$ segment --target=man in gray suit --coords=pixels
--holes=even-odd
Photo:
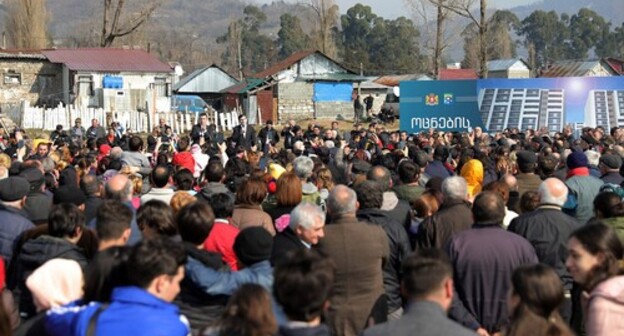
[[[446,256],[439,250],[425,249],[407,257],[403,263],[403,272],[402,289],[408,300],[408,304],[405,314],[398,320],[392,321],[374,326],[364,331],[363,336],[400,336],[404,335],[409,336],[417,334],[421,336],[451,335],[458,336],[475,336],[474,332],[461,326],[447,317],[447,313],[453,298],[453,269]]]

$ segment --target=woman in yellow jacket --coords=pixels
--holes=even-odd
[[[479,192],[481,192],[484,175],[484,170],[483,165],[480,161],[475,159],[471,159],[462,166],[460,175],[466,180],[468,189],[468,194],[471,202]]]

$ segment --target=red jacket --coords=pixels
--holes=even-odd
[[[183,152],[179,152],[175,153],[173,157],[172,164],[175,166],[179,166],[187,169],[192,173],[194,173],[195,164],[195,160],[190,152],[185,151]]]
[[[224,262],[228,264],[233,271],[238,271],[237,258],[233,249],[234,241],[240,230],[231,224],[216,220],[208,237],[203,245],[204,249],[210,252],[220,253]]]

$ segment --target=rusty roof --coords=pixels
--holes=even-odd
[[[5,59],[27,59],[46,60],[46,58],[43,54],[43,49],[0,49],[0,58]]]
[[[474,69],[439,69],[438,80],[452,80],[473,79],[478,79],[478,75]]]
[[[398,86],[401,81],[424,80],[431,80],[431,78],[424,74],[420,74],[415,74],[391,75],[382,76],[374,80],[373,82],[387,86]]]
[[[604,61],[608,63],[619,75],[624,75],[624,60],[608,57],[610,58],[605,58]]]
[[[591,75],[593,69],[594,69],[599,65],[603,67],[608,72],[615,75],[616,72],[608,63],[601,60],[595,60],[591,61],[560,61],[553,64],[542,72],[541,77],[551,78],[556,77],[583,77]]]
[[[78,48],[74,49],[66,49],[46,50],[42,52],[52,63],[61,63],[66,65],[70,70],[79,71],[112,72],[145,72],[168,73],[172,72],[172,68],[168,64],[161,61],[155,56],[143,50],[135,49],[107,48]]]

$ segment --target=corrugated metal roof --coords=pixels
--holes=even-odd
[[[0,51],[0,59],[29,59],[46,60],[47,58],[43,55],[42,50],[38,49],[5,49]]]
[[[488,70],[489,71],[505,71],[512,67],[513,65],[519,61],[523,63],[528,67],[528,66],[522,59],[516,58],[514,59],[506,59],[492,60],[487,62]]]
[[[239,83],[227,88],[221,91],[221,92],[226,93],[239,94],[244,93],[255,88],[264,82],[264,79],[256,78],[249,78]]]
[[[42,53],[53,63],[60,63],[64,64],[70,69],[76,71],[117,72],[145,72],[168,73],[172,72],[171,68],[168,64],[161,61],[155,56],[143,50],[133,49],[103,48],[79,48],[75,49],[67,49],[47,50]]]
[[[614,58],[607,58],[603,60],[608,63],[611,67],[613,69],[619,74],[622,75],[624,75],[624,60],[622,60]]]
[[[452,80],[473,79],[478,79],[478,75],[474,69],[439,69],[438,80]]]
[[[390,75],[382,76],[374,80],[374,82],[380,84],[388,86],[398,86],[401,81],[424,80],[431,80],[432,78],[424,74],[405,74],[403,75]]]
[[[302,76],[298,77],[299,80],[308,81],[332,81],[339,82],[343,81],[358,82],[362,82],[367,80],[367,77],[365,77],[349,73],[329,73],[325,74],[319,74],[307,76]]]
[[[385,85],[377,83],[373,81],[365,81],[367,82],[355,83],[353,85],[354,89],[358,88],[359,85],[360,89],[369,90],[377,89],[380,90],[386,90],[390,88],[390,86]]]
[[[305,50],[299,51],[294,53],[282,61],[275,64],[261,72],[254,74],[249,77],[256,78],[265,78],[275,74],[290,67],[301,60],[317,52],[319,52],[315,50]]]
[[[615,71],[605,62],[598,60],[594,60],[592,61],[563,61],[557,62],[551,65],[548,69],[543,72],[540,77],[545,77],[549,78],[558,77],[583,77],[588,75],[591,70],[595,69],[599,65],[603,66],[608,72],[615,74]]]
[[[239,83],[239,81],[217,65],[214,64],[209,66],[196,70],[175,84],[173,88],[174,91],[191,92],[203,93],[204,92],[221,92],[223,89]],[[217,73],[212,72],[217,70]]]

